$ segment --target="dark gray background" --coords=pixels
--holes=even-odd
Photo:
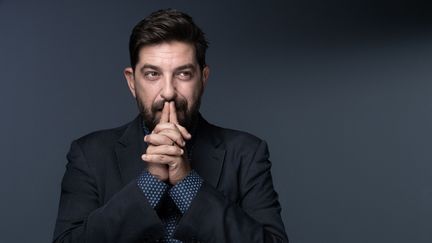
[[[61,180],[66,164],[65,155],[72,140],[94,130],[118,126],[131,120],[137,112],[122,75],[123,68],[128,65],[127,43],[131,29],[142,17],[159,8],[173,7],[188,12],[205,31],[211,43],[208,53],[211,75],[201,111],[207,119],[219,125],[248,131],[266,140],[270,146],[274,180],[283,208],[282,214],[289,237],[293,243],[338,242],[432,242],[432,167],[430,146],[432,142],[432,42],[430,9],[426,2],[414,1],[211,1],[24,1],[0,0],[0,106],[1,112],[0,243],[50,242],[57,211]]]

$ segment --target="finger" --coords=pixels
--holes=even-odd
[[[181,156],[184,154],[184,150],[177,146],[165,145],[161,145],[159,146],[149,146],[146,151],[146,154],[160,154],[174,156]]]
[[[178,144],[180,146],[184,146],[185,144],[184,137],[183,139],[182,135],[178,129],[174,124],[166,123],[165,123],[167,128],[161,130],[160,128],[155,128],[152,134],[145,136],[144,139],[145,142],[156,145],[163,145],[161,144],[171,145],[174,143]],[[170,141],[165,139],[161,140],[160,136],[152,136],[155,135],[162,135],[167,136],[170,140]],[[157,125],[160,127],[162,126]]]
[[[167,122],[165,123],[161,123],[157,124],[153,130],[154,133],[158,133],[163,130],[167,129],[174,130],[178,130],[177,126],[176,125],[172,123]]]
[[[183,138],[187,140],[191,139],[192,136],[191,135],[187,130],[186,128],[178,124],[176,124],[177,129],[179,130]]]
[[[149,163],[164,164],[171,166],[173,166],[175,162],[177,162],[180,158],[176,156],[172,156],[160,154],[143,154],[142,157],[142,159]]]
[[[178,124],[168,123],[161,123],[157,125],[156,126],[153,130],[153,133],[158,133],[163,130],[168,129],[174,130],[178,130],[181,134],[184,139],[188,140],[191,138],[191,134],[187,131],[187,129],[182,126]]]
[[[170,102],[170,118],[169,122],[172,123],[176,124],[182,135],[185,139],[190,139],[191,137],[190,133],[185,128],[180,125],[178,121],[176,109],[174,101]]]
[[[164,102],[164,106],[162,111],[161,118],[159,122],[160,123],[167,123],[169,120],[170,109],[169,104],[168,102]]]
[[[171,123],[178,124],[177,114],[176,111],[175,103],[176,102],[172,101],[171,100],[170,105],[169,122]]]
[[[185,141],[182,136],[178,130],[171,130],[165,129],[167,130],[163,130],[158,133],[160,135],[164,135],[171,139],[173,144],[174,143],[177,144],[177,145],[182,147],[185,146]],[[171,143],[170,145],[172,145]]]
[[[174,142],[171,138],[163,134],[159,134],[153,133],[154,134],[147,135],[144,137],[144,141],[149,144],[156,146],[163,145],[172,145]],[[182,146],[184,145],[180,145],[178,146]]]

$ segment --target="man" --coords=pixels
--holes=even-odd
[[[131,64],[124,72],[130,91],[136,99],[141,114],[130,123],[118,128],[91,133],[73,142],[67,157],[69,162],[63,179],[59,210],[53,242],[111,242],[115,243],[154,242],[288,242],[280,215],[280,206],[272,184],[266,142],[246,133],[222,128],[209,124],[199,113],[200,100],[209,75],[209,68],[205,62],[207,42],[202,31],[195,25],[190,16],[175,10],[160,10],[138,23],[133,30],[129,45]]]

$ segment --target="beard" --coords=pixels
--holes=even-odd
[[[201,93],[197,100],[192,104],[190,109],[188,109],[189,105],[187,100],[182,98],[176,98],[174,101],[176,109],[177,117],[179,124],[184,127],[189,131],[191,131],[194,121],[198,114],[201,102]],[[162,99],[154,102],[149,109],[143,103],[137,93],[136,97],[136,101],[141,115],[143,119],[145,125],[149,131],[152,131],[159,122],[164,105],[166,101]],[[157,112],[161,112],[159,116],[156,116]]]

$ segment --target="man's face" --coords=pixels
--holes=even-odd
[[[125,69],[124,73],[131,91],[132,95],[136,98],[138,106],[148,129],[152,130],[159,121],[161,116],[161,112],[165,101],[174,101],[176,106],[177,115],[180,125],[184,126],[189,129],[193,118],[197,114],[200,105],[200,101],[209,72],[208,66],[201,71],[195,55],[195,50],[193,45],[183,42],[173,41],[159,44],[144,46],[139,53],[139,60],[133,71],[130,67]]]

